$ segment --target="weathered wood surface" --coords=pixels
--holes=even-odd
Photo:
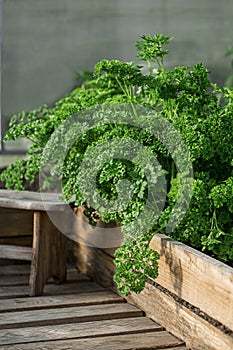
[[[139,307],[146,312],[146,315],[163,326],[170,332],[184,341],[190,349],[199,350],[221,350],[219,349],[229,350],[233,350],[233,337],[225,333],[221,330],[199,316],[186,307],[175,301],[173,297],[156,288],[156,287],[146,283],[146,288],[141,293],[137,295],[134,292],[128,299],[128,301]]]
[[[51,284],[47,284],[44,288],[43,296],[44,294],[44,296],[64,294],[70,294],[74,292],[74,291],[78,293],[84,293],[88,291],[91,292],[98,292],[99,290],[103,290],[103,287],[95,283],[91,282],[86,282],[80,283],[74,282],[72,283],[66,283],[59,285]],[[0,284],[0,298],[7,298],[28,297],[29,295],[29,286],[1,286]]]
[[[24,311],[29,310],[44,310],[52,308],[54,309],[64,307],[82,306],[103,304],[107,304],[114,303],[116,304],[124,302],[122,298],[116,294],[110,291],[100,290],[96,293],[90,292],[79,293],[78,299],[76,294],[69,294],[64,297],[64,295],[58,295],[29,298],[3,299],[0,304],[0,312]]]
[[[1,349],[8,350],[32,350],[31,346],[33,345],[33,350],[55,350],[77,350],[97,350],[95,349],[104,350],[108,350],[112,349],[117,350],[136,350],[155,349],[160,350],[164,349],[171,350],[183,350],[187,349],[183,346],[179,346],[181,342],[168,333],[164,332],[146,333],[143,334],[123,335],[96,337],[81,339],[69,340],[51,341],[47,343],[42,342],[38,342],[30,344],[14,345],[6,346],[1,347]]]
[[[54,226],[45,212],[35,211],[34,214],[33,239],[32,254],[31,268],[29,284],[30,288],[30,296],[42,295],[43,291],[43,288],[49,277],[53,276],[55,278],[61,283],[65,281],[66,277],[66,267],[67,253],[66,248],[67,242],[67,238],[58,231],[58,229]]]
[[[12,245],[28,247],[32,247],[32,235],[28,236],[12,237],[7,237],[1,238],[0,236],[0,245]]]
[[[129,304],[107,304],[105,305],[90,305],[83,307],[72,307],[72,313],[70,308],[47,309],[46,312],[43,310],[30,310],[18,312],[8,312],[0,314],[0,329],[7,328],[20,328],[29,326],[48,325],[52,322],[55,324],[63,324],[77,322],[82,322],[93,321],[102,319],[109,319],[131,317],[135,317],[142,316],[142,311]]]
[[[67,210],[67,204],[63,203],[60,198],[61,194],[57,193],[43,193],[27,191],[22,191],[8,190],[0,189],[0,207],[9,208],[19,209],[49,211],[62,211]]]
[[[56,325],[48,325],[45,327],[33,327],[33,335],[31,327],[20,328],[14,329],[0,330],[0,345],[13,344],[28,343],[44,341],[58,340],[62,340],[76,338],[86,338],[94,335],[97,336],[116,335],[140,333],[156,331],[161,331],[164,329],[148,318],[143,319],[143,324],[141,317],[136,317],[134,318],[112,319],[97,321],[75,323]]]
[[[8,265],[10,266],[0,266],[0,271],[1,279],[0,283],[2,287],[5,286],[16,286],[16,285],[20,286],[24,285],[28,286],[29,284],[29,280],[30,266],[24,265],[18,265],[16,270],[15,271],[11,271],[12,265]],[[91,281],[89,280],[91,279],[86,276],[81,274],[77,274],[77,269],[76,271],[72,270],[69,270],[67,276],[67,280],[71,282],[78,281],[76,282]],[[54,283],[54,279],[50,278],[47,282],[48,283]],[[0,311],[1,309],[1,304],[0,306]]]
[[[107,288],[115,289],[115,285],[113,279],[115,268],[115,264],[114,264],[112,256],[108,254],[105,250],[99,249],[81,244],[74,243],[73,248],[74,262],[78,269],[81,273],[86,274],[92,278],[98,283],[99,283]]]
[[[32,258],[32,248],[28,247],[8,245],[0,245],[0,258],[9,259],[25,260],[29,260],[29,262]]]
[[[77,242],[84,244],[90,247],[98,247],[103,249],[106,248],[110,248],[111,252],[115,248],[120,246],[123,241],[123,237],[120,226],[115,223],[117,222],[112,222],[106,223],[99,219],[96,220],[96,226],[94,227],[89,224],[89,220],[84,214],[84,210],[85,210],[84,206],[79,206],[73,209],[74,213],[74,218],[72,230],[73,234],[70,238]]]
[[[13,276],[28,275],[29,278],[30,268],[30,264],[14,265],[11,264],[11,265],[0,266],[0,276],[2,277],[9,276]],[[0,281],[1,282],[1,279]],[[1,286],[1,283],[0,284]]]
[[[206,268],[206,262],[211,263],[213,259],[208,258],[203,254],[197,252],[198,257],[204,256],[205,258],[203,265],[191,256],[191,251],[185,246],[189,252],[180,252],[181,243],[177,243],[177,250],[173,251],[173,246],[163,246],[163,250],[156,246],[161,255],[159,277],[154,281],[150,280],[151,283],[157,283],[161,285],[165,292],[147,283],[145,290],[140,294],[135,294],[128,300],[141,308],[146,314],[157,322],[161,324],[178,337],[187,342],[196,350],[206,350],[233,349],[233,339],[230,333],[226,333],[222,330],[226,324],[225,319],[231,322],[233,318],[233,315],[228,312],[231,308],[232,302],[231,296],[232,278],[228,273],[230,269],[224,264],[218,263],[214,260],[214,268]],[[80,247],[76,246],[73,250],[76,258],[76,262],[81,271],[88,273],[104,285],[116,290],[112,278],[115,268],[111,254],[103,250],[83,246]],[[204,301],[209,308],[214,301],[219,303],[214,306],[215,310],[220,310],[219,314],[222,315],[222,325],[216,326],[216,322],[212,323],[206,319],[202,318],[203,310],[206,310]],[[224,274],[219,273],[217,279],[218,283],[218,287],[215,286],[215,269],[223,267]],[[200,272],[201,276],[205,271],[206,275],[202,278],[204,282],[209,281],[206,285],[207,291],[200,284],[203,282],[197,277]],[[215,297],[215,293],[221,293],[222,298],[227,298],[228,302],[228,310],[226,307],[225,300],[222,301],[219,297]],[[221,277],[229,276],[221,285]],[[162,237],[158,235],[153,239],[161,241]],[[221,310],[221,304],[225,309],[225,318]],[[192,300],[192,295],[197,302],[196,307]],[[184,266],[184,261],[186,256],[187,262]],[[186,307],[189,302],[191,308]],[[215,314],[212,318],[216,320]],[[212,280],[209,279],[209,272]],[[202,308],[197,307],[202,304]],[[152,240],[152,246],[155,240]],[[213,299],[207,300],[207,297]],[[204,312],[210,316],[210,313]],[[172,241],[167,238],[168,242]]]
[[[1,286],[14,286],[19,285],[17,286],[28,285],[29,283],[29,276],[25,275],[21,275],[17,276],[1,276]]]
[[[56,292],[50,296],[43,296],[32,298],[9,298],[0,300],[0,349],[39,349],[43,350],[50,349],[89,349],[115,350],[152,349],[185,350],[183,342],[167,332],[164,328],[145,316],[141,310],[136,307],[126,303],[120,296],[99,286],[95,282],[90,282],[88,277],[78,275],[76,270],[68,271],[68,280],[62,287],[69,285],[69,295],[57,285],[53,285]],[[7,265],[6,269],[2,269],[3,279],[9,271],[10,276],[16,278],[17,267],[11,268]],[[27,277],[27,266],[19,266],[20,277]],[[81,286],[89,286],[89,290],[77,289]],[[0,275],[0,288],[2,279]],[[46,285],[45,289],[51,285]]]
[[[26,191],[16,191],[0,190],[0,259],[28,260],[31,261],[31,270],[29,282],[30,289],[29,292],[30,296],[41,295],[45,284],[50,277],[54,277],[60,283],[66,280],[67,243],[68,239],[56,228],[48,214],[48,210],[53,211],[53,217],[60,217],[60,210],[67,210],[68,206],[59,201],[60,194],[44,194]],[[33,243],[31,247],[27,246],[29,242]],[[21,247],[20,242],[23,244]]]
[[[0,237],[11,237],[28,236],[32,236],[33,214],[33,212],[29,211],[11,208],[2,208],[0,204]]]
[[[195,306],[210,316],[223,324],[233,330],[233,268],[222,263],[179,242],[177,242],[164,235],[155,235],[149,245],[160,254],[159,267],[159,277],[154,281],[181,298]]]

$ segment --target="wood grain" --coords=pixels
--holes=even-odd
[[[161,258],[159,262],[160,268],[160,275],[155,281],[178,297],[187,301],[196,307],[200,307],[200,311],[205,311],[208,315],[212,314],[214,319],[216,319],[214,312],[207,313],[207,306],[210,307],[214,302],[214,310],[219,310],[218,315],[221,315],[222,324],[226,325],[225,318],[230,325],[233,319],[233,315],[231,310],[232,300],[231,294],[232,282],[231,268],[185,246],[178,242],[172,241],[169,237],[157,235],[151,243],[154,249],[160,252]],[[186,342],[192,345],[192,349],[205,350],[233,349],[232,337],[226,334],[221,330],[203,319],[171,297],[165,294],[148,284],[145,290],[138,295],[134,295],[132,301],[146,312],[147,315],[165,327],[171,332]],[[115,268],[112,257],[102,250],[88,247],[81,247],[81,253],[78,257],[79,248],[75,247],[74,252],[79,268],[89,273],[94,278],[100,279],[102,284],[115,288],[112,279]],[[221,293],[222,297],[228,299],[228,308],[225,302],[219,296],[215,297],[215,293]],[[202,276],[207,289],[201,285],[203,279],[199,277]],[[154,240],[161,242],[154,246]],[[198,259],[192,256],[192,253],[197,254]],[[215,273],[216,269],[220,270],[217,274],[215,279]],[[175,243],[175,251],[171,242]],[[222,304],[225,311],[221,312]],[[166,240],[162,245],[162,239]],[[214,266],[208,267],[213,263]],[[95,260],[95,264],[91,263]]]
[[[159,325],[144,315],[140,309],[128,303],[118,295],[101,287],[94,282],[90,282],[88,277],[77,273],[76,269],[69,270],[69,281],[62,285],[46,285],[45,289],[53,287],[52,295],[29,298],[10,298],[9,290],[13,288],[22,288],[20,281],[27,276],[27,266],[23,265],[21,270],[22,276],[16,276],[14,268],[7,266],[3,273],[9,272],[9,276],[4,273],[2,281],[9,278],[15,281],[18,277],[19,285],[8,287],[8,298],[0,301],[0,349],[7,349],[92,349],[102,349],[106,350],[113,349],[143,350],[149,349],[185,350],[183,342],[170,334]]]
[[[78,282],[75,283],[67,283],[59,285],[53,284],[48,284],[45,286],[43,295],[47,296],[49,295],[68,294],[72,294],[75,292],[79,293],[92,292],[97,292],[104,289],[98,284],[91,282],[76,283]],[[0,286],[0,299],[6,298],[10,298],[25,297],[29,296],[29,286]]]
[[[219,329],[203,319],[184,306],[175,301],[172,297],[161,291],[154,286],[147,283],[145,289],[139,294],[132,293],[132,294],[127,300],[146,312],[146,315],[166,328],[170,332],[184,341],[190,349],[207,350],[221,350],[219,349],[229,350],[233,350],[233,337],[230,336],[224,333]]]
[[[4,208],[0,206],[0,237],[8,237],[15,236],[13,237],[26,236],[32,236],[33,214],[31,211],[17,209],[11,208]]]
[[[149,245],[160,254],[159,267],[159,277],[154,281],[191,304],[197,307],[202,311],[223,324],[233,330],[233,268],[222,263],[179,242],[177,242],[164,235],[155,235]]]
[[[83,244],[73,243],[73,247],[74,263],[75,265],[81,273],[86,274],[92,278],[98,283],[102,285],[107,288],[115,288],[115,284],[113,280],[115,269],[115,265],[111,256],[101,249],[96,248],[87,246]]]
[[[138,309],[131,305],[127,304],[108,304],[104,305],[90,305],[83,307],[73,307],[71,312],[70,308],[49,309],[45,310],[31,310],[16,312],[6,312],[0,314],[0,329],[11,328],[20,328],[30,326],[39,326],[52,324],[63,324],[77,322],[83,322],[100,320],[107,319],[122,318],[137,317],[142,316],[142,312]]]
[[[50,277],[56,278],[61,283],[66,280],[66,267],[67,251],[66,253],[67,238],[63,235],[60,232],[53,224],[49,218],[46,212],[35,211],[34,214],[33,239],[32,254],[31,268],[29,286],[29,292],[30,296],[42,295],[44,286]]]
[[[66,211],[68,206],[59,199],[61,194],[57,193],[43,193],[27,191],[22,191],[8,190],[0,189],[0,207],[6,208],[23,209],[29,210],[50,211]]]
[[[48,296],[29,298],[21,298],[9,299],[1,300],[0,305],[0,312],[19,311],[33,310],[55,308],[79,306],[95,305],[99,304],[120,303],[124,302],[122,298],[116,294],[110,291],[101,290],[97,292],[87,292],[76,294],[69,294],[64,297],[64,295],[52,296]]]
[[[27,260],[31,261],[32,257],[32,250],[30,247],[26,247],[7,245],[0,245],[0,258],[7,259],[26,260]]]
[[[31,234],[27,236],[22,236],[16,237],[18,236],[4,237],[0,237],[0,245],[12,245],[19,246],[32,247],[32,234]]]
[[[103,350],[108,350],[112,349],[117,350],[136,350],[155,349],[159,350],[163,349],[172,350],[182,350],[186,349],[178,339],[166,332],[145,332],[143,335],[139,334],[135,334],[132,336],[127,335],[103,336],[103,337],[68,340],[52,341],[47,343],[41,342],[17,345],[2,346],[1,349],[8,350],[31,350],[32,348],[36,350],[69,350],[73,349],[84,350],[94,350],[98,349]]]
[[[89,322],[57,325],[49,325],[45,327],[33,327],[33,334],[31,327],[23,328],[0,330],[0,345],[40,342],[41,341],[62,340],[69,339],[113,335],[142,333],[147,332],[161,331],[164,329],[148,318],[134,317],[136,318],[116,319]]]
[[[0,266],[0,275],[3,276],[7,276],[11,275],[12,276],[29,275],[30,271],[30,265],[28,262],[27,264],[17,265],[8,265]]]
[[[15,276],[17,275],[1,276],[0,274],[0,286],[19,286],[26,285],[26,287],[29,283],[29,276],[27,275],[23,275]]]
[[[29,278],[30,266],[24,270],[25,265],[19,265],[14,267],[15,271],[8,269],[12,266],[8,265],[10,266],[2,266],[2,268],[0,268],[0,286],[28,285],[29,283]],[[72,270],[68,270],[67,275],[67,281],[73,282],[76,281],[81,284],[83,281],[90,281],[90,277],[80,274],[78,274],[77,271]],[[47,282],[48,283],[54,283],[54,279],[50,278]],[[1,274],[1,271],[4,271],[4,274]],[[5,273],[7,272],[12,272],[10,273]],[[1,310],[1,306],[0,304],[0,308]]]

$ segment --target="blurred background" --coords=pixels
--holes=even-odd
[[[211,81],[223,85],[231,71],[231,59],[225,57],[227,47],[233,46],[233,1],[227,0],[115,0],[0,0],[1,64],[1,137],[0,168],[19,158],[27,147],[25,141],[3,145],[2,138],[7,128],[10,117],[14,114],[23,110],[35,109],[42,104],[51,104],[71,90],[75,84],[77,70],[92,70],[94,65],[103,58],[124,60],[129,61],[135,59],[135,44],[142,34],[155,34],[159,33],[172,36],[173,40],[169,47],[170,53],[167,57],[167,67],[172,67],[176,65],[192,65],[201,61],[211,70]]]

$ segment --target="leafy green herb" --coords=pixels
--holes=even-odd
[[[122,62],[115,60],[103,60],[96,65],[93,76],[81,86],[76,88],[66,97],[60,100],[51,108],[44,106],[34,111],[20,113],[12,118],[10,127],[4,140],[14,140],[20,137],[26,137],[33,143],[28,153],[28,160],[18,162],[8,167],[1,175],[1,179],[5,181],[7,188],[23,189],[23,178],[32,181],[43,165],[40,160],[41,155],[53,132],[73,115],[94,106],[102,106],[117,102],[130,104],[136,116],[138,105],[149,107],[167,119],[179,133],[183,139],[192,159],[194,172],[193,196],[186,215],[170,236],[194,247],[205,250],[211,255],[227,262],[233,260],[233,149],[233,90],[227,87],[223,88],[211,83],[208,76],[209,72],[201,62],[191,67],[185,66],[166,69],[164,60],[169,51],[165,47],[170,41],[170,37],[159,34],[154,36],[144,36],[137,43],[138,53],[137,57],[148,64],[148,74],[143,74],[142,66],[136,62]],[[99,209],[102,220],[106,222],[115,221],[121,225],[126,238],[132,235],[139,239],[127,240],[116,252],[116,272],[115,279],[121,292],[128,295],[130,291],[141,292],[148,277],[155,278],[158,272],[158,254],[149,248],[149,242],[155,232],[166,232],[166,227],[179,193],[179,178],[171,155],[164,145],[147,131],[125,124],[114,123],[99,126],[84,133],[74,142],[62,164],[55,161],[51,170],[55,174],[62,174],[63,194],[68,203],[75,194],[75,205],[86,205],[86,214],[92,222],[97,210],[87,202],[80,189],[80,183],[87,181],[88,174],[78,175],[78,171],[86,153],[91,151],[108,140],[131,138],[145,146],[155,155],[163,169],[161,173],[166,176],[168,191],[164,209],[153,229],[148,231],[142,226],[138,228],[139,232],[129,232],[124,228],[143,211],[148,191],[145,175],[141,168],[129,160],[114,159],[105,163],[98,173],[97,185],[98,193],[103,200],[117,200],[118,183],[126,184],[125,178],[133,185],[128,192],[131,196],[130,205],[119,212],[105,212]],[[56,159],[57,141],[50,144],[50,152]],[[80,118],[87,122],[95,123],[84,113]],[[59,140],[63,140],[66,131],[61,128]],[[87,189],[86,197],[91,196],[92,189]],[[50,183],[48,176],[45,186],[49,187]],[[178,222],[181,213],[176,213]],[[67,146],[61,142],[61,147]]]

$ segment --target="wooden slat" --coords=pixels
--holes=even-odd
[[[27,191],[2,190],[1,190],[0,191],[0,207],[9,208],[19,209],[34,210],[38,210],[45,211],[43,210],[56,211],[62,211],[67,210],[67,205],[63,203],[60,199],[60,194],[52,193],[43,193]]]
[[[187,301],[191,304],[199,308],[208,315],[222,323],[233,331],[233,268],[226,265],[179,242],[173,240],[164,235],[155,235],[151,241],[150,245],[154,250],[158,251],[161,257],[159,261],[159,277],[154,281],[178,296]]]
[[[30,275],[29,286],[29,292],[30,296],[42,295],[44,286],[49,278],[52,277],[56,278],[60,283],[66,281],[66,264],[67,256],[66,249],[68,239],[54,226],[46,212],[35,211],[34,214],[33,235],[32,258]]]
[[[55,325],[49,325],[45,327],[33,327],[33,333],[31,327],[23,328],[0,330],[0,345],[26,343],[31,343],[35,342],[68,339],[102,336],[111,335],[129,334],[157,331],[161,331],[164,329],[148,318],[138,317],[140,318],[131,318],[121,319],[105,320],[90,322],[70,324]]]
[[[6,276],[12,276],[29,275],[30,273],[30,263],[24,263],[26,264],[15,265],[15,264],[0,266],[0,285],[1,283],[1,277]],[[79,272],[76,268],[72,268],[68,267],[67,272],[67,281],[89,281],[90,277],[87,276],[80,273]]]
[[[77,283],[69,282],[61,286],[51,285],[46,285],[46,289],[55,294],[63,292],[63,295],[56,295],[27,298],[9,299],[9,290],[16,288],[20,289],[24,286],[8,287],[8,299],[2,299],[0,305],[0,349],[7,349],[69,349],[85,349],[121,350],[144,349],[148,348],[153,349],[184,350],[183,342],[163,330],[163,327],[155,323],[143,315],[141,310],[129,304],[125,303],[123,298],[113,292],[105,290],[93,282],[85,281],[85,276],[79,275],[76,270],[70,270],[69,275],[70,280]],[[8,266],[1,272],[9,273],[9,278],[16,280],[15,269]],[[22,275],[17,278],[19,282],[28,275],[28,268],[23,265],[21,271]],[[65,294],[72,291],[73,289],[73,294]],[[8,278],[5,274],[2,279]],[[89,292],[84,292],[87,287]]]
[[[0,275],[2,276],[17,275],[15,276],[24,275],[29,275],[30,271],[30,265],[28,262],[27,264],[17,265],[10,265],[0,266]]]
[[[94,350],[99,349],[104,350],[108,350],[112,349],[117,350],[126,350],[155,349],[180,350],[186,349],[184,346],[178,347],[183,343],[177,339],[173,336],[166,332],[145,332],[142,337],[142,334],[134,334],[133,336],[127,335],[109,336],[93,338],[77,339],[69,340],[65,340],[46,342],[40,342],[18,345],[14,345],[4,346],[0,349],[9,350],[25,350],[29,349],[42,350],[65,350],[70,349],[87,350]]]
[[[107,304],[105,305],[90,305],[83,307],[73,307],[71,312],[71,308],[47,309],[46,311],[42,310],[30,310],[18,312],[8,312],[0,314],[0,329],[9,328],[20,328],[30,326],[36,326],[54,324],[61,324],[77,322],[83,322],[100,320],[107,319],[122,318],[137,317],[142,316],[142,312],[138,309],[131,305],[127,304]]]
[[[32,257],[32,249],[29,247],[14,246],[8,245],[0,245],[0,258],[9,259],[25,260],[29,260],[30,261]]]
[[[32,236],[32,232],[33,214],[31,211],[22,210],[11,208],[2,208],[0,205],[0,237],[8,237],[15,236],[13,237],[26,236]]]
[[[166,328],[166,330],[170,332],[181,339],[186,343],[188,348],[202,350],[221,350],[219,349],[229,350],[233,350],[233,337],[226,334],[218,328],[203,319],[184,306],[180,304],[170,296],[151,285],[147,283],[145,289],[139,294],[132,293],[128,300],[146,312],[146,315]]]
[[[104,288],[92,282],[84,282],[82,283],[67,283],[60,285],[48,284],[45,286],[43,295],[48,295],[69,294],[77,293],[92,292],[96,292],[103,289]],[[27,286],[13,286],[1,287],[0,285],[0,299],[3,298],[10,298],[25,297],[29,296],[29,287]]]
[[[6,275],[7,274],[1,275],[1,272],[0,275],[0,287],[6,286],[27,285],[29,284],[29,274],[20,274],[18,276],[16,272],[16,274],[12,274]],[[90,281],[89,277],[84,275],[78,274],[77,271],[68,271],[67,276],[67,281],[72,281],[72,282],[76,281],[79,282]],[[54,280],[55,279],[51,278],[46,282],[54,284]],[[17,269],[17,266],[14,268]]]
[[[101,304],[123,303],[124,301],[121,297],[110,291],[103,291],[98,291],[98,293],[91,293],[69,294],[65,296],[47,296],[28,298],[5,299],[1,300],[0,305],[0,312],[21,311],[43,309],[55,308],[92,305]]]
[[[6,244],[8,245],[23,246],[31,247],[32,245],[32,235],[27,235],[29,236],[12,237],[0,237],[0,245],[4,245]]]
[[[18,276],[14,275],[9,275],[11,276],[0,276],[0,286],[17,286],[28,285],[29,281],[29,276],[25,275]]]

